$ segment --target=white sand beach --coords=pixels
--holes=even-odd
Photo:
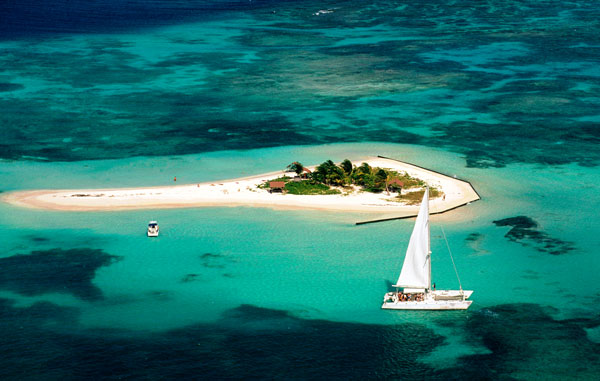
[[[0,200],[17,206],[53,210],[78,211],[100,211],[132,209],[182,208],[216,206],[247,206],[289,209],[312,209],[336,211],[390,213],[399,216],[417,214],[419,205],[407,205],[391,200],[396,194],[360,192],[335,195],[297,195],[277,193],[270,193],[265,189],[259,189],[258,185],[283,175],[283,171],[279,171],[250,177],[218,182],[156,187],[108,189],[44,190],[20,191],[3,194]],[[352,163],[358,165],[366,161],[370,166],[385,168],[407,173],[441,190],[446,196],[430,200],[430,209],[432,213],[446,211],[480,198],[470,184],[464,181],[399,161],[374,157]]]

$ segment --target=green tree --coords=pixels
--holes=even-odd
[[[383,190],[386,185],[387,177],[388,175],[385,170],[378,168],[377,167],[374,175],[373,178],[373,186],[371,187],[371,191],[375,192],[379,192],[383,191]]]
[[[352,178],[356,184],[360,186],[367,187],[367,183],[372,184],[373,182],[372,174],[372,170],[368,163],[362,163],[359,167],[355,168],[352,173]]]
[[[301,163],[297,162],[294,162],[287,166],[286,170],[293,172],[294,172],[299,175],[301,175],[304,169],[304,167]]]
[[[385,186],[386,194],[389,195],[390,195],[390,193],[389,182],[393,179],[392,174],[388,173],[385,180]]]
[[[364,164],[363,162],[359,168],[360,171],[366,174],[367,173],[369,173],[369,175],[372,171],[372,169],[368,163],[364,162]]]
[[[342,169],[334,164],[331,160],[327,160],[318,166],[313,174],[313,179],[318,182],[329,184],[340,185],[344,185],[344,173]]]
[[[345,159],[340,165],[340,166],[347,175],[349,175],[352,173],[353,167],[352,163],[347,159]]]
[[[344,171],[340,168],[336,166],[332,168],[331,167],[331,171],[328,175],[329,183],[332,184],[340,186],[345,184],[345,180]]]

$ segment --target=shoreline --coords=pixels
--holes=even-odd
[[[361,192],[344,195],[299,195],[271,193],[263,189],[257,189],[257,185],[282,175],[282,170],[268,173],[229,180],[182,185],[124,188],[41,190],[20,191],[10,192],[0,195],[0,201],[21,207],[59,211],[111,211],[141,209],[161,209],[207,207],[266,207],[278,209],[308,209],[330,211],[365,212],[384,214],[392,213],[397,217],[415,215],[420,205],[406,205],[389,200],[395,194]],[[481,199],[470,183],[424,168],[392,159],[377,157],[371,157],[352,163],[357,165],[366,162],[373,167],[388,168],[407,173],[439,188],[445,195],[445,199],[436,198],[430,201],[431,213],[441,213]],[[311,170],[317,166],[309,166]]]

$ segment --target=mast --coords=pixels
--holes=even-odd
[[[429,187],[427,186],[425,191],[427,200],[427,213],[428,211],[427,220],[427,245],[428,259],[429,257],[428,263],[429,279],[429,283],[427,287],[426,292],[429,293],[431,289],[432,280],[431,271],[431,253],[432,255],[430,244],[430,236],[429,215]]]

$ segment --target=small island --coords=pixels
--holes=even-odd
[[[389,168],[373,167],[367,162],[363,162],[359,165],[353,164],[348,158],[337,165],[330,159],[315,167],[313,171],[307,168],[301,163],[296,161],[287,166],[284,175],[259,185],[258,188],[295,195],[333,195],[337,194],[348,195],[364,192],[379,194],[384,193],[388,196],[392,196],[389,201],[397,202],[412,205],[418,204],[422,199],[426,182],[409,174],[405,171],[400,171]],[[431,199],[443,197],[443,193],[433,185],[429,185]]]
[[[378,157],[372,157],[354,161],[345,160],[338,164],[328,160],[319,165],[307,167],[296,161],[283,170],[249,177],[220,181],[179,185],[133,188],[56,190],[30,190],[2,193],[0,200],[16,206],[51,210],[80,211],[96,211],[138,209],[180,208],[220,206],[233,207],[267,207],[281,209],[312,209],[343,212],[374,213],[397,217],[416,215],[425,186],[429,186],[432,197],[430,204],[430,213],[439,213],[457,208],[480,198],[469,182],[397,160]]]

